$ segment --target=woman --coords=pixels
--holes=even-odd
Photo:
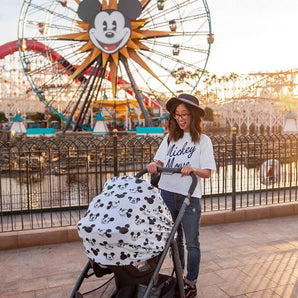
[[[176,220],[177,216],[187,194],[192,180],[189,174],[194,171],[198,178],[198,183],[190,201],[190,205],[186,209],[180,226],[177,232],[177,241],[182,269],[184,270],[185,265],[183,235],[184,232],[187,251],[187,273],[185,277],[185,297],[189,298],[196,296],[197,292],[196,285],[199,272],[200,261],[201,255],[199,237],[199,232],[201,213],[201,208],[200,199],[202,195],[202,189],[201,178],[210,178],[212,171],[216,169],[212,144],[210,138],[202,133],[202,119],[205,114],[204,110],[199,107],[199,102],[197,98],[188,94],[181,94],[177,97],[173,97],[166,103],[166,107],[170,114],[168,122],[168,135],[166,135],[155,154],[154,161],[147,165],[148,172],[153,173],[157,173],[157,166],[175,168],[181,168],[181,174],[172,174],[162,173],[158,185],[161,191],[161,195],[171,213],[173,220]]]

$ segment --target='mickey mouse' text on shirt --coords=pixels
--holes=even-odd
[[[181,161],[175,164],[174,165],[175,160],[175,156],[176,157],[184,155],[184,158],[190,159],[195,151],[196,150],[196,146],[187,146],[189,142],[185,142],[182,147],[182,149],[180,146],[180,148],[174,144],[171,146],[170,147],[168,151],[167,156],[169,156],[168,160],[166,164],[166,167],[175,168],[181,168],[185,165],[190,165],[190,163],[189,161],[181,162]]]

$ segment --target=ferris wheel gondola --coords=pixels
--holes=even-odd
[[[82,0],[32,0],[24,1],[19,21],[18,46],[23,67],[32,88],[44,104],[66,122],[65,129],[72,123],[74,129],[91,129],[92,119],[100,109],[105,115],[112,113],[114,120],[120,122],[123,114],[117,111],[117,104],[114,105],[115,111],[111,110],[109,102],[125,101],[128,110],[134,109],[139,111],[130,115],[143,120],[145,126],[153,126],[154,109],[163,108],[164,101],[179,90],[190,93],[195,93],[208,61],[212,39],[210,13],[206,0],[174,0],[170,1],[130,0]]]

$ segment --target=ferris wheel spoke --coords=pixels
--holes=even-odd
[[[89,107],[90,109],[91,102],[97,92],[98,88],[102,85],[102,80],[105,74],[105,70],[101,66],[101,62],[97,61],[95,66],[93,68],[91,74],[92,80],[88,81],[88,87],[89,88],[85,89],[81,92],[80,98],[81,97],[85,96],[85,99],[81,107],[76,125],[75,124],[75,129],[79,127],[78,123],[82,123],[83,124],[88,115]],[[85,90],[86,90],[88,89],[87,93],[85,95],[84,93]]]
[[[167,73],[172,73],[173,71],[173,69],[170,69],[165,66],[167,64],[165,63],[160,63],[150,57],[147,57],[147,58],[150,62],[164,70]],[[164,87],[171,93],[169,94],[173,94],[173,92],[167,85],[167,81],[168,79],[164,81],[160,81],[160,82],[163,86]],[[148,84],[146,80],[146,85],[151,89]],[[135,69],[138,70],[138,68]]]
[[[207,14],[205,13],[202,13],[194,15],[184,18],[183,20],[183,23],[179,23],[177,24],[181,24],[182,27],[179,27],[180,31],[179,30],[170,32],[173,35],[177,35],[179,32],[180,34],[184,32],[183,28],[188,26],[184,26],[189,22],[197,21],[197,22],[201,19],[204,23],[206,20]],[[151,30],[155,29],[167,28],[167,26],[170,30],[170,22],[171,20],[177,22],[174,18],[172,19],[166,19],[166,21],[164,18],[159,21],[160,22],[156,22],[153,24],[146,26],[146,29],[150,29]]]
[[[188,22],[197,21],[201,19],[203,19],[203,21],[206,21],[207,13],[201,13],[193,15],[183,18],[183,24],[187,24]]]
[[[74,100],[70,100],[67,104],[62,111],[63,115],[66,115],[67,119],[69,116],[68,116],[70,112],[70,110],[71,112],[73,108],[76,103],[76,101]],[[82,89],[77,89],[74,94],[74,97],[75,95],[77,99],[80,95],[82,91],[80,90]]]
[[[39,38],[41,39],[45,37],[42,37],[44,34],[44,31],[51,29],[62,30],[67,31],[69,30],[69,26],[67,26],[59,24],[55,24],[47,22],[42,23],[35,20],[28,20],[26,21],[28,25],[32,25],[32,28],[36,28],[36,34],[38,34],[42,36],[40,37],[41,36],[36,35],[38,36],[35,38]],[[76,32],[80,32],[78,29],[74,31]],[[73,29],[75,29],[74,27]]]
[[[155,2],[157,1],[152,1],[150,6],[149,6],[144,10],[144,14],[145,13],[151,14],[151,17],[155,19],[159,19],[157,18],[162,17],[166,14],[168,14],[175,11],[178,11],[183,8],[189,6],[194,3],[197,2],[195,3],[199,2],[196,0],[188,1],[190,0],[187,0],[183,1],[168,1],[168,3],[172,6],[168,6],[168,4],[165,5],[165,8],[161,10],[156,10],[157,3]]]
[[[70,6],[68,5],[66,5],[62,2],[64,1],[58,0],[54,0],[61,5],[62,5],[63,8],[71,11],[74,13],[77,13],[77,11]]]
[[[208,55],[208,50],[205,50],[199,49],[193,46],[194,47],[183,46],[185,45],[179,45],[179,49],[183,51],[183,50],[192,52],[196,52]],[[146,40],[146,45],[149,44],[166,48],[168,49],[169,47],[169,43],[164,42],[154,41]],[[171,45],[174,46],[174,45],[175,44]]]
[[[55,17],[56,18],[66,20],[72,23],[73,21],[73,19],[61,13],[57,13],[57,11],[51,10],[53,9],[43,7],[39,5],[37,5],[31,2],[31,6],[37,10],[35,11],[39,11],[46,14],[49,14]]]
[[[175,62],[175,65],[183,65],[189,67],[191,69],[197,69],[195,65],[192,63],[187,62],[184,60],[183,60],[176,58],[173,56],[168,55],[158,51],[155,51],[154,56],[154,57],[158,57],[155,59],[164,58],[169,61]],[[154,60],[153,55],[151,57],[151,61]],[[141,53],[144,55],[145,55],[145,53]]]
[[[168,1],[162,10],[156,10],[156,5],[158,4],[154,1],[151,6],[143,11],[144,14],[148,14],[153,20],[165,19],[167,15],[170,19],[173,15],[175,15],[181,19],[185,19],[192,18],[192,16],[185,15],[184,13],[186,8],[190,8],[194,11],[192,12],[201,11],[205,11],[205,7],[204,6],[200,6],[200,1],[195,0],[189,1],[190,0],[186,0],[182,1]],[[153,21],[152,24],[147,24],[150,25],[148,26],[153,25]],[[202,15],[206,13],[201,13]]]
[[[147,85],[146,86],[149,90],[153,90],[149,85],[146,78],[142,75],[138,67],[132,63],[134,66],[134,70],[138,75],[139,78],[143,80],[143,85]],[[167,86],[166,82],[164,82],[160,80],[159,83],[171,93],[172,93],[171,89]],[[145,89],[144,86],[142,89],[146,90]]]
[[[99,62],[95,69],[93,81],[90,86],[89,89],[88,95],[86,96],[85,103],[83,106],[82,111],[82,117],[78,119],[83,123],[83,124],[90,115],[90,109],[91,103],[94,97],[95,97],[98,90],[101,85],[104,74],[104,72],[101,66],[101,63]]]
[[[37,50],[30,50],[26,56],[26,60],[31,61],[30,64],[34,64],[34,59],[43,56],[45,60],[44,61],[46,65],[50,68],[55,64],[60,63],[60,64],[66,61],[67,61],[67,59],[73,60],[71,59],[78,56],[77,55],[73,50],[73,46],[69,45],[70,44],[60,46],[58,47],[54,50],[50,47],[50,43],[49,45],[44,47],[41,53],[36,51]],[[67,53],[65,57],[59,54],[61,53],[59,52],[63,52]]]
[[[85,84],[83,89],[79,96],[78,100],[77,101],[74,105],[67,122],[64,128],[63,132],[65,132],[68,128],[76,111],[79,107],[79,105],[82,99],[84,94],[88,87],[92,79],[92,78],[90,75],[87,80],[86,84]],[[95,69],[94,67],[93,71],[93,73]],[[81,113],[80,114],[81,116]]]
[[[197,30],[199,31],[195,32],[191,32],[187,31],[181,32],[177,32],[175,33],[175,37],[191,37],[195,36],[204,37],[208,37],[208,31]]]

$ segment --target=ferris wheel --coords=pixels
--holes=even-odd
[[[207,63],[213,38],[210,15],[206,0],[100,0],[25,0],[20,14],[18,34],[18,45],[22,64],[26,75],[34,91],[50,111],[55,113],[66,122],[65,129],[72,123],[74,130],[83,129],[91,130],[94,117],[99,113],[121,124],[128,129],[127,120],[136,119],[147,126],[153,126],[161,117],[161,109],[168,98],[180,92],[195,93]]]

